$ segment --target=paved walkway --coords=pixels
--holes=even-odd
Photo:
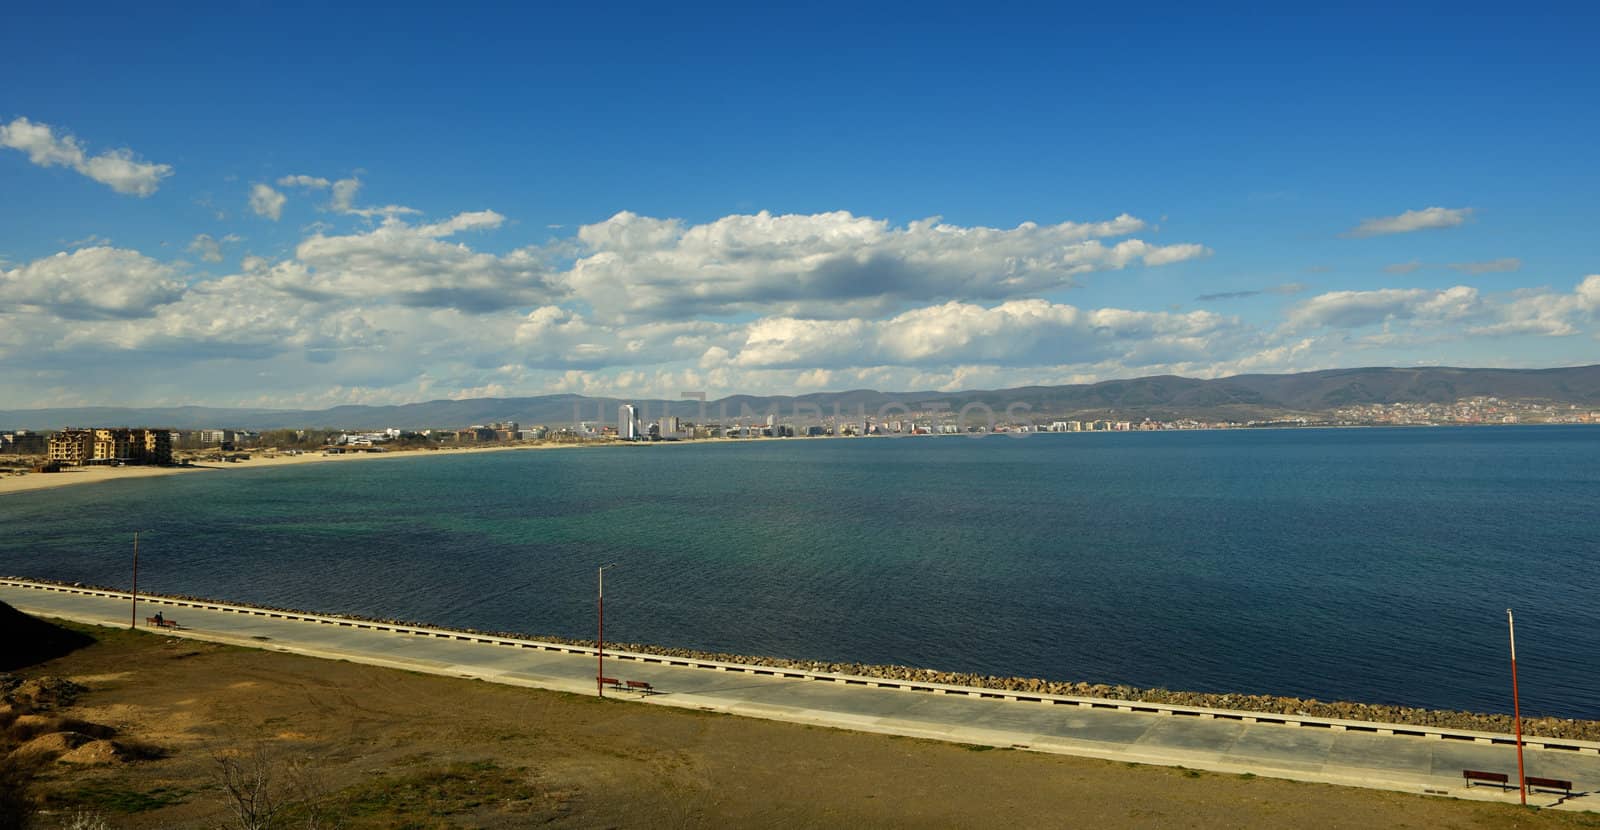
[[[606,656],[607,676],[651,683],[657,694],[619,694],[631,700],[848,729],[1126,761],[1515,803],[1517,792],[1461,785],[1463,768],[1506,772],[1515,780],[1515,747],[1485,733],[1381,734],[1366,726],[1308,719],[1304,725],[1251,722],[1253,714],[1215,710],[1125,711],[1138,705],[1080,701],[1076,699],[1008,700],[988,689],[982,698],[961,689],[924,684],[926,691],[874,687],[870,678],[800,678],[748,673],[748,667],[698,668]],[[183,625],[176,636],[576,693],[595,693],[595,659],[591,650],[506,641],[432,630],[422,634],[366,629],[336,618],[277,618],[247,611],[186,607],[140,598],[139,620],[160,610]],[[1575,797],[1530,792],[1530,805],[1600,811],[1600,745],[1566,741],[1567,749],[1527,749],[1527,775],[1573,780]],[[0,600],[33,614],[104,625],[127,626],[130,611],[127,597],[64,593],[0,580]],[[1385,730],[1417,731],[1417,727],[1395,726]]]

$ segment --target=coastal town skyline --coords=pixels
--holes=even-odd
[[[261,417],[292,418],[258,430],[231,428],[67,427],[30,420],[31,428],[0,430],[0,457],[11,456],[13,463],[0,471],[53,472],[65,467],[190,466],[199,461],[248,462],[260,450],[270,459],[319,451],[321,456],[395,451],[538,448],[560,445],[755,439],[1007,435],[1020,438],[1039,433],[1129,432],[1397,426],[1588,425],[1600,423],[1600,400],[1570,391],[1600,369],[1596,366],[1559,370],[1364,370],[1250,379],[1296,389],[1295,408],[1264,396],[1260,387],[1190,384],[1180,389],[1162,388],[1160,377],[1103,387],[1001,390],[956,400],[864,392],[852,395],[785,398],[740,396],[713,401],[610,401],[569,395],[543,399],[546,408],[530,423],[507,417],[464,426],[435,426],[467,412],[411,407],[350,407],[318,413],[197,408],[143,410],[102,408],[0,412],[0,419],[26,417],[71,421],[120,415],[126,419],[177,417],[235,424]],[[527,412],[536,398],[452,402]],[[555,400],[571,405],[571,419],[546,419]],[[343,426],[307,428],[332,417],[344,418]],[[369,425],[391,417],[404,419],[377,430]],[[609,420],[606,409],[614,403],[616,419]],[[1121,401],[1106,392],[1125,392]]]
[[[1171,374],[1200,377],[1382,365],[1558,366],[1599,362],[1600,267],[1583,210],[1598,169],[1582,144],[1598,117],[1562,103],[1587,89],[1586,22],[1391,11],[1369,17],[1052,15],[986,21],[982,42],[966,39],[956,15],[854,11],[844,32],[774,11],[609,19],[603,60],[582,37],[602,20],[565,10],[528,11],[493,28],[395,11],[385,36],[303,51],[273,74],[243,68],[293,39],[290,17],[262,11],[225,61],[215,61],[219,18],[161,13],[126,21],[114,49],[62,48],[77,33],[51,11],[31,10],[0,39],[22,70],[0,116],[0,310],[0,376],[11,408],[114,404],[312,407],[570,392],[621,398],[675,398],[681,392],[772,394],[861,388],[950,391]],[[395,45],[425,37],[438,53],[424,71],[385,59]],[[358,12],[328,10],[325,33],[349,30]]]

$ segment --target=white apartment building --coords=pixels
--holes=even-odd
[[[622,404],[619,408],[617,434],[619,439],[631,441],[639,440],[640,432],[638,417],[636,408],[630,404]]]

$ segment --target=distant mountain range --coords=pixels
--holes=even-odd
[[[1256,374],[1206,380],[1167,375],[1087,384],[954,392],[885,392],[858,390],[789,396],[733,396],[705,403],[705,414],[711,422],[753,413],[761,417],[775,408],[783,416],[797,411],[875,414],[893,403],[921,410],[930,404],[957,411],[970,404],[982,404],[1001,414],[1011,404],[1025,404],[1031,417],[1238,420],[1318,415],[1356,404],[1450,403],[1463,398],[1488,396],[1600,407],[1600,365],[1548,369],[1357,368],[1278,375]],[[342,406],[318,410],[241,409],[191,406],[156,408],[94,407],[0,410],[0,429],[52,430],[70,426],[134,425],[189,429],[207,427],[261,430],[281,428],[404,429],[455,427],[512,419],[524,424],[572,424],[575,420],[615,423],[619,400],[566,394],[528,397],[443,400],[391,406]],[[698,401],[629,400],[651,419],[667,413],[698,421],[702,410]]]

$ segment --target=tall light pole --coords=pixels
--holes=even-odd
[[[603,634],[603,571],[615,565],[613,563],[598,567],[598,582],[597,609],[598,619],[597,644],[597,694],[603,698],[604,683],[603,662],[603,647],[604,643]]]
[[[138,556],[138,536],[139,532],[135,531],[133,535],[132,587],[132,603],[130,623],[130,629],[136,628],[137,624],[137,578]]]
[[[1520,708],[1517,675],[1514,627],[1514,619],[1511,609],[1507,609],[1513,689],[1514,713],[1520,797],[1522,805],[1526,806],[1527,800],[1527,787],[1524,768],[1522,730],[1520,716]]]

